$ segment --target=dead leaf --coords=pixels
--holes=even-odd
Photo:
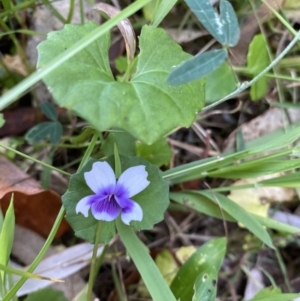
[[[176,258],[178,259],[181,264],[184,264],[195,251],[197,250],[195,246],[191,245],[192,246],[184,246],[178,249],[175,254],[176,254]]]
[[[82,243],[66,249],[62,251],[52,255],[42,260],[35,270],[35,273],[38,274],[49,277],[53,277],[61,279],[65,279],[73,275],[76,275],[77,272],[88,265],[92,257],[93,249],[93,245],[86,243]],[[43,281],[32,279],[28,279],[18,292],[17,295],[20,296],[26,295],[33,292],[46,287],[52,284],[51,282],[47,281]],[[74,289],[71,283],[66,282],[55,286],[58,290],[63,290],[63,287],[68,287]],[[103,246],[99,244],[97,252],[97,256],[100,256],[103,250]],[[81,289],[84,284],[81,280],[80,285]],[[13,278],[15,281],[20,278],[17,276]],[[74,295],[74,292],[68,292],[72,295]],[[78,273],[76,277],[80,277]],[[25,268],[25,270],[29,267]]]
[[[37,108],[27,107],[16,107],[16,108],[4,111],[3,116],[5,120],[5,124],[0,128],[0,137],[16,136],[24,134],[26,132],[34,126],[40,122],[48,120],[46,116],[42,113],[41,109]],[[62,108],[55,108],[58,114],[60,119],[66,110]]]
[[[169,36],[179,44],[186,43],[190,42],[203,36],[208,35],[208,33],[207,32],[203,32],[199,30],[189,30],[191,29],[185,30],[181,30],[169,28],[170,29],[166,29],[167,32]]]
[[[256,294],[265,287],[263,280],[263,275],[262,271],[257,268],[254,268],[250,270],[247,278],[247,282],[244,294],[244,300],[249,300],[255,297]]]
[[[228,196],[232,200],[239,204],[242,207],[249,212],[265,217],[269,216],[268,212],[271,203],[276,202],[280,202],[289,201],[293,199],[295,195],[295,190],[291,188],[279,187],[258,187],[256,188],[250,188],[239,190],[232,190]],[[269,179],[275,178],[282,175],[282,173],[277,173],[270,175],[262,176],[257,178],[245,179],[240,180],[235,182],[233,186],[252,184],[261,181]]]
[[[122,21],[117,25],[124,39],[127,55],[128,61],[131,62],[135,55],[136,45],[136,40],[134,31],[129,19],[125,19]],[[120,13],[120,10],[108,4],[104,3],[97,3],[93,8],[94,10],[98,10],[103,12],[112,18],[113,17]]]
[[[241,130],[244,141],[247,142],[258,138],[283,128],[285,124],[288,124],[287,118],[285,112],[280,108],[271,108],[261,115],[242,125],[233,132],[232,132],[228,138],[224,143],[224,151],[230,150],[234,147],[236,140],[236,135],[237,131]],[[287,112],[292,123],[295,123],[300,120],[300,109],[286,109]]]
[[[11,71],[21,75],[25,77],[29,74],[28,73],[27,69],[24,64],[19,55],[13,55],[15,56],[8,55],[6,54],[3,59],[3,62],[7,68]]]
[[[38,182],[22,171],[5,157],[0,157],[0,204],[3,211],[6,212],[9,204],[12,193],[14,194],[14,206],[16,219],[16,223],[37,233],[45,237],[47,237],[53,225],[59,211],[62,205],[60,197],[57,193],[51,190],[46,190],[42,189]],[[56,235],[58,237],[64,234],[69,228],[68,223],[64,220],[63,220]]]

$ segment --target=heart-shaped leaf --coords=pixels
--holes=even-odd
[[[172,152],[165,138],[162,138],[151,145],[147,145],[138,141],[136,143],[136,154],[146,159],[152,164],[159,166],[164,165],[168,165],[169,162],[172,154]]]
[[[109,41],[109,34],[104,35],[56,69],[44,79],[59,105],[73,110],[80,116],[88,121],[97,129],[101,131],[107,130],[113,127],[120,128],[128,132],[138,139],[146,143],[151,144],[177,127],[189,127],[194,120],[198,111],[204,106],[204,81],[200,80],[187,85],[172,87],[168,85],[167,78],[171,68],[192,57],[183,51],[167,34],[163,29],[155,29],[144,25],[139,40],[140,53],[138,57],[137,70],[130,82],[116,82],[110,70],[108,57]],[[46,41],[40,44],[38,48],[39,54],[38,66],[42,68],[54,58],[88,33],[96,28],[96,24],[90,22],[83,25],[66,25],[63,30],[51,33]]]
[[[143,218],[141,222],[133,221],[129,224],[137,230],[152,229],[154,224],[158,223],[163,219],[163,215],[169,204],[169,187],[166,181],[162,179],[160,170],[155,166],[140,157],[134,157],[120,156],[122,173],[128,168],[133,166],[142,165],[146,166],[146,171],[149,173],[147,178],[150,182],[149,186],[144,190],[131,198],[142,207],[143,213]],[[99,221],[95,219],[90,212],[87,218],[80,213],[76,215],[75,208],[79,200],[93,193],[87,185],[84,178],[84,172],[90,171],[94,162],[98,160],[90,159],[80,172],[72,176],[71,175],[68,191],[61,197],[66,211],[66,218],[74,230],[76,235],[93,243],[95,239],[95,236]],[[101,233],[100,242],[108,243],[115,233],[115,221],[109,222],[103,221]],[[114,156],[110,156],[107,161],[114,170]]]

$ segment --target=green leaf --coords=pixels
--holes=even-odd
[[[170,199],[179,203],[191,209],[193,209],[197,211],[216,218],[223,219],[225,218],[228,221],[236,221],[231,215],[226,212],[223,212],[223,216],[218,204],[217,204],[213,202],[209,198],[201,197],[201,201],[199,198],[199,195],[195,193],[191,192],[183,191],[181,192],[171,192],[170,195]]]
[[[247,59],[247,66],[252,72],[254,77],[256,76],[268,66],[270,62],[268,53],[264,36],[261,34],[255,36],[250,44]],[[268,78],[262,76],[259,80],[252,85],[250,91],[250,95],[252,100],[258,100],[266,94],[268,90]]]
[[[0,129],[5,123],[5,121],[3,113],[0,113]]]
[[[142,165],[146,166],[146,170],[148,173],[148,180],[150,181],[150,185],[144,190],[133,198],[142,208],[144,214],[142,222],[132,221],[130,224],[135,230],[152,229],[154,224],[158,223],[163,219],[165,210],[166,210],[169,204],[169,185],[162,179],[160,170],[155,166],[151,164],[142,158],[138,157],[128,157],[120,155],[122,173],[128,168],[133,166]],[[99,161],[94,159],[90,159],[80,172],[71,176],[67,192],[62,197],[62,201],[66,211],[66,217],[72,228],[74,229],[76,236],[80,237],[87,240],[92,243],[94,242],[98,221],[91,214],[86,218],[80,213],[76,215],[75,208],[77,203],[84,197],[93,194],[84,179],[84,172],[90,171],[94,162]],[[115,234],[115,221],[111,222],[102,221],[103,227],[101,233],[100,242],[108,243]],[[114,156],[111,156],[106,160],[114,170]]]
[[[217,284],[218,272],[212,267],[200,273],[196,280],[194,287],[195,292],[192,301],[215,301],[217,290]]]
[[[215,276],[220,268],[224,258],[226,250],[226,238],[217,238],[206,243],[199,248],[182,266],[177,273],[171,284],[171,289],[175,296],[177,300],[186,301],[192,300],[193,294],[193,286],[197,279],[200,274],[209,272],[211,276]],[[209,280],[217,282],[217,278]],[[212,272],[214,269],[215,273]]]
[[[0,209],[0,233],[1,233],[4,221],[3,212],[2,214],[1,206]]]
[[[296,127],[294,128],[290,128],[289,131],[274,135],[268,139],[260,139],[259,143],[257,143],[253,146],[242,151],[228,154],[229,155],[224,154],[224,156],[213,157],[204,159],[181,165],[163,172],[163,177],[167,180],[172,184],[178,183],[199,178],[203,178],[207,176],[208,172],[214,170],[219,169],[224,166],[243,160],[250,157],[271,150],[273,154],[276,149],[282,149],[292,144],[299,136],[300,127]],[[275,153],[276,157],[281,156],[287,156],[286,151],[279,152]],[[289,165],[289,160],[286,161],[285,167]],[[293,149],[288,148],[290,149],[289,153],[292,154],[293,153]],[[265,158],[262,159],[265,161]]]
[[[127,69],[128,64],[127,57],[125,56],[119,56],[115,61],[115,65],[116,69],[120,72],[118,73],[124,73]]]
[[[119,218],[117,221],[117,228],[121,239],[125,246],[127,251],[131,257],[137,268],[153,300],[154,301],[176,301],[176,300],[158,268],[149,254],[148,250],[144,244],[140,241],[134,232],[132,228],[122,223]]]
[[[184,62],[180,65],[171,71],[170,76],[169,74],[168,80],[169,84],[174,85],[178,85],[192,81],[196,80],[213,71],[221,65],[225,60],[228,54],[226,49],[219,49],[205,52],[198,55]]]
[[[203,25],[207,30],[220,44],[224,44],[226,43],[226,39],[224,31],[224,27],[222,21],[221,21],[219,16],[211,4],[210,1],[206,0],[184,0],[196,16],[197,18]]]
[[[224,210],[222,215],[219,205],[212,201],[213,200],[202,195],[200,199],[197,193],[189,191],[184,191],[182,192],[176,192],[170,193],[170,199],[189,208],[213,217],[218,218],[222,220],[233,221],[237,221],[236,219],[225,211]],[[295,234],[299,233],[299,229],[272,219],[273,218],[268,218],[249,213],[252,217],[258,221],[261,225],[271,229],[286,233]]]
[[[6,212],[1,231],[0,236],[0,264],[4,266],[8,264],[9,259],[12,248],[14,236],[15,221],[15,217],[13,203],[13,194],[11,198],[10,204]],[[5,281],[5,273],[2,271],[0,271],[0,280],[3,286],[6,286]]]
[[[267,287],[263,289],[262,289],[256,293],[255,298],[270,297],[272,295],[277,295],[282,294],[282,292],[280,288],[279,287],[275,287],[271,286],[273,287]]]
[[[62,135],[62,126],[60,122],[57,122],[50,121],[46,122],[43,122],[30,129],[27,133],[25,137],[28,140],[36,143],[48,137],[49,137],[51,144],[56,144],[59,142]]]
[[[119,154],[129,156],[135,156],[136,153],[135,148],[135,140],[132,135],[126,132],[117,132],[113,133],[110,133],[108,137],[105,140],[101,149],[103,151],[104,155],[108,157],[109,156],[114,154],[114,145],[116,144]]]
[[[211,103],[218,100],[234,91],[236,89],[237,83],[236,85],[236,80],[232,70],[226,62],[223,63],[223,64],[213,71],[206,75],[206,86],[205,84],[206,101],[207,103]]]
[[[44,288],[46,289],[39,290],[35,292],[30,294],[24,301],[42,301],[40,300],[47,301],[68,301],[64,295],[63,292],[55,290],[52,288]]]
[[[42,112],[51,120],[55,122],[56,121],[57,121],[58,116],[55,108],[51,103],[47,102],[46,102],[42,104],[41,107]]]
[[[136,143],[136,152],[137,156],[140,156],[144,158],[152,164],[159,166],[164,165],[168,165],[169,162],[172,154],[171,150],[165,138],[161,138],[161,139],[151,145],[148,145],[138,141]]]
[[[189,54],[184,53],[180,47],[171,39],[163,29],[155,29],[144,25],[139,39],[140,53],[138,57],[137,70],[130,82],[116,82],[110,70],[108,57],[109,41],[109,34],[104,35],[49,74],[45,79],[48,88],[53,91],[53,95],[59,105],[72,110],[92,124],[98,131],[104,131],[113,128],[123,129],[136,138],[149,145],[179,126],[189,127],[194,120],[197,113],[204,105],[204,84],[201,80],[188,85],[176,87],[170,87],[167,82],[167,77],[172,67],[189,58]],[[63,30],[54,32],[48,35],[48,39],[39,45],[39,57],[38,66],[42,68],[55,57],[98,26],[90,21],[82,26],[74,25],[66,25]],[[170,114],[173,118],[165,118]]]
[[[274,173],[287,171],[292,169],[296,169],[300,167],[300,159],[292,159],[288,160],[284,159],[280,160],[270,160],[266,159],[265,161],[259,160],[255,160],[227,167],[221,168],[218,170],[206,173],[208,177],[213,177],[234,179],[241,178],[254,178]]]
[[[223,210],[231,216],[236,219],[236,221],[240,223],[251,232],[265,244],[270,248],[274,248],[273,244],[268,233],[267,232],[264,227],[262,227],[255,217],[250,214],[236,203],[231,200],[222,194],[215,192],[214,193],[210,192],[198,191],[194,194],[198,194],[200,199],[199,200],[201,203],[202,196],[209,199],[220,206]]]
[[[156,28],[170,11],[175,5],[177,1],[178,0],[161,0],[160,4],[159,5],[156,10],[151,26],[155,28]]]
[[[294,300],[300,297],[300,294],[271,294],[268,296],[258,297],[254,297],[253,299],[247,300],[250,301],[285,301]]]
[[[278,177],[258,182],[259,184],[259,186],[270,187],[277,187],[275,186],[284,187],[288,187],[292,188],[297,187],[299,186],[300,172],[293,172],[295,173],[283,175]]]
[[[255,101],[261,99],[268,91],[268,78],[263,76],[256,82],[251,86],[250,90],[250,94],[251,100]]]
[[[153,22],[152,21],[157,11],[157,7],[158,7],[161,1],[162,0],[154,0],[149,3],[142,8],[143,14],[145,21],[149,22]],[[157,27],[156,25],[155,27]]]
[[[238,21],[234,10],[233,9],[232,5],[226,0],[221,0],[220,3],[220,17],[223,24],[223,28],[225,37],[225,43],[223,44],[233,47],[238,43],[240,37],[240,33]]]

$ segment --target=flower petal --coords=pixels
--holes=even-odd
[[[84,177],[87,184],[94,193],[98,193],[100,190],[105,189],[112,186],[115,187],[116,181],[115,175],[113,170],[107,162],[95,162],[92,167],[92,170],[84,173]]]
[[[143,190],[148,186],[150,182],[147,179],[148,173],[143,165],[141,165],[137,166],[131,167],[124,171],[121,175],[117,182],[116,189],[116,194],[118,194],[118,190],[122,190],[125,188],[126,192],[128,193],[127,197],[131,197],[137,194]]]
[[[128,207],[122,208],[121,218],[124,223],[128,225],[129,225],[131,221],[141,221],[143,218],[143,212],[141,206],[137,203],[129,199],[127,201],[128,204],[130,201],[130,205]]]
[[[88,212],[91,206],[91,198],[93,198],[93,194],[92,196],[87,196],[81,199],[77,204],[75,209],[77,214],[80,212],[86,217],[88,217]]]
[[[113,197],[110,200],[108,197],[104,200],[98,201],[99,202],[94,202],[91,206],[91,210],[94,217],[94,218],[98,220],[111,221],[116,219],[120,213],[121,209],[117,202],[115,201]]]

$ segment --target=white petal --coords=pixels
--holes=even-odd
[[[117,186],[121,186],[121,187],[125,188],[128,193],[128,197],[131,197],[137,194],[143,190],[148,186],[150,182],[147,179],[148,173],[143,165],[139,165],[141,166],[137,166],[131,167],[124,171],[121,175],[117,182]]]
[[[94,193],[98,193],[101,189],[113,186],[114,187],[116,183],[116,180],[115,175],[113,170],[107,162],[97,162],[93,164],[92,169],[91,171],[87,172],[84,173],[84,177],[87,184]]]
[[[121,217],[122,220],[125,224],[130,225],[128,224],[132,221],[141,221],[143,218],[143,213],[142,209],[139,204],[133,201],[131,202],[133,203],[130,211],[126,212],[126,210],[122,210]]]
[[[77,215],[80,211],[85,217],[88,217],[88,212],[91,206],[88,203],[91,197],[94,197],[92,196],[87,196],[83,198],[77,203],[76,208],[76,210],[75,208]]]

